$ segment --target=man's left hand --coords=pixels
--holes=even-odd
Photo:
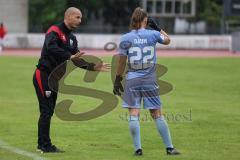
[[[105,72],[109,72],[111,68],[111,64],[107,63],[103,63],[101,60],[100,62],[96,63],[94,67],[95,72],[96,71]]]

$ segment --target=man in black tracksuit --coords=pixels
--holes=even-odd
[[[43,152],[62,152],[56,146],[52,145],[50,137],[50,126],[51,118],[53,114],[56,103],[57,97],[57,93],[51,90],[48,85],[48,78],[51,72],[59,65],[68,60],[76,61],[80,61],[82,68],[89,70],[96,71],[108,71],[108,64],[104,64],[101,62],[96,64],[87,62],[80,58],[84,54],[79,51],[78,47],[78,43],[75,36],[72,34],[72,30],[76,29],[80,25],[82,16],[81,12],[78,8],[71,7],[66,10],[64,18],[64,22],[60,24],[51,26],[48,30],[45,36],[45,39],[40,58],[35,72],[33,78],[33,82],[36,92],[39,103],[40,115],[38,123],[38,145],[37,149]]]

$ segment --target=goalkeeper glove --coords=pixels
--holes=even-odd
[[[113,92],[115,96],[116,95],[122,96],[121,95],[120,90],[121,92],[125,91],[123,89],[123,85],[122,87],[121,81],[123,80],[122,76],[118,75],[117,75],[115,79]]]
[[[149,17],[147,22],[148,26],[157,31],[161,32],[162,29],[159,27],[154,19]]]

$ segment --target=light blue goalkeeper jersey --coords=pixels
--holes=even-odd
[[[128,57],[128,71],[126,75],[127,80],[135,78],[145,77],[146,76],[150,78],[154,78],[155,76],[155,65],[157,61],[156,52],[156,43],[163,43],[164,39],[164,34],[163,36],[160,32],[153,30],[144,29],[140,29],[138,30],[133,30],[130,32],[122,36],[120,42],[118,53],[118,54],[125,55]]]

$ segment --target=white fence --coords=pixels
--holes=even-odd
[[[174,35],[169,37],[171,37],[171,44],[168,46],[158,45],[156,46],[160,48],[173,49],[210,49],[227,50],[231,50],[232,42],[232,37],[229,35],[220,36],[198,35]],[[44,40],[44,34],[8,34],[5,38],[4,43],[5,47],[10,48],[41,48],[43,44]],[[117,44],[119,44],[119,40],[121,35],[111,34],[77,34],[78,43],[80,48],[99,49],[103,49],[105,45],[109,42],[113,42]]]

